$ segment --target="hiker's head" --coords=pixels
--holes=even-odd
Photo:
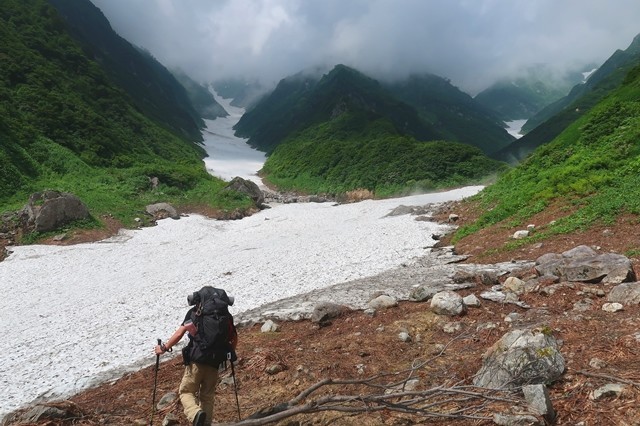
[[[215,288],[211,286],[205,286],[199,290],[187,296],[187,301],[190,306],[198,304],[204,300],[211,298],[215,298],[219,299],[224,302],[230,306],[234,305],[234,297],[228,296],[225,290]]]

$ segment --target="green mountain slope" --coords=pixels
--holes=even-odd
[[[279,145],[268,158],[262,170],[264,177],[270,182],[283,189],[307,192],[339,194],[358,189],[367,189],[379,197],[426,191],[481,182],[486,177],[505,170],[506,165],[486,157],[480,149],[466,144],[450,142],[421,142],[412,137],[400,134],[393,123],[370,112],[360,111],[355,112],[345,111],[333,119],[307,128]]]
[[[547,235],[570,232],[588,227],[596,223],[611,223],[620,215],[629,214],[640,215],[640,65],[630,71],[620,87],[612,92],[571,124],[551,142],[540,147],[520,165],[502,176],[495,184],[487,188],[477,198],[487,212],[476,223],[459,231],[458,237],[506,220],[511,224],[525,224],[528,218],[552,205],[556,206],[556,211],[564,211],[566,215],[535,234],[535,239],[542,239]]]
[[[506,146],[515,139],[507,133],[501,120],[492,112],[481,105],[468,95],[452,85],[445,79],[431,74],[411,75],[406,80],[386,85],[389,91],[399,99],[415,108],[423,121],[429,123],[436,131],[442,139],[461,142],[481,148],[486,154],[491,154]]]
[[[625,51],[618,50],[595,72],[589,78],[586,83],[575,86],[567,96],[550,105],[542,110],[528,121],[523,128],[527,133],[521,138],[497,154],[497,158],[505,161],[516,162],[521,160],[538,147],[551,141],[572,123],[586,113],[620,85],[629,71],[640,63],[640,35],[635,37],[632,43]]]
[[[144,204],[159,200],[185,203],[199,201],[215,203],[216,193],[224,183],[208,175],[202,163],[203,149],[180,133],[176,134],[144,115],[124,90],[115,85],[98,63],[89,59],[83,50],[88,45],[80,45],[68,34],[66,23],[45,0],[4,0],[0,12],[0,159],[0,201],[3,211],[21,207],[31,192],[52,189],[74,192],[86,202],[95,214],[108,213],[128,223]],[[155,191],[151,187],[149,177],[158,177],[161,184]]]
[[[219,117],[224,117],[228,116],[227,111],[218,103],[210,92],[208,88],[195,81],[184,72],[181,70],[176,70],[172,72],[176,78],[185,89],[188,97],[191,103],[198,113],[200,117],[207,119],[214,120]]]
[[[558,76],[546,67],[540,65],[529,68],[521,75],[513,79],[505,79],[497,82],[488,88],[477,94],[474,98],[477,102],[492,111],[503,121],[509,121],[530,118],[547,106],[567,95],[573,86],[582,82],[583,78],[582,72],[568,72],[564,75]],[[596,66],[587,66],[583,71],[591,71]]]
[[[405,82],[384,85],[349,67],[340,64],[319,79],[315,74],[302,73],[282,80],[273,92],[244,115],[235,128],[238,136],[249,138],[249,143],[259,149],[269,152],[291,135],[329,120],[345,111],[361,111],[371,113],[372,117],[389,119],[398,133],[414,137],[419,140],[451,140],[470,144],[479,147],[489,154],[505,146],[514,139],[498,124],[497,119],[481,108],[474,108],[474,101],[444,80],[434,76],[415,76]]]
[[[113,31],[108,21],[99,9],[88,0],[48,0],[65,20],[73,37],[81,44],[86,55],[100,64],[107,73],[110,79],[130,95],[137,108],[145,114],[174,132],[183,134],[193,140],[202,140],[200,129],[205,126],[201,116],[192,105],[184,88],[168,70],[147,52],[136,48]]]

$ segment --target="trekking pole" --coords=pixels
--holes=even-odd
[[[230,361],[232,373],[232,376],[234,384],[234,389],[237,406],[238,418],[239,422],[241,419],[240,409],[238,397],[237,384],[235,374],[235,370],[233,361],[231,359],[231,352],[230,352],[228,353],[227,354],[227,359]]]
[[[156,393],[157,383],[157,379],[159,368],[159,362],[160,356],[158,353],[156,356],[155,370],[154,377],[153,395],[152,398],[152,408],[150,421],[149,425],[152,426],[153,424],[153,417],[155,413],[155,403]],[[161,339],[157,339],[158,346],[159,345],[163,344],[162,343]]]

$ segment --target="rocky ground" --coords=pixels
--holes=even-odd
[[[339,405],[343,410],[301,414],[279,421],[283,425],[407,425],[411,424],[492,425],[491,413],[518,409],[517,395],[493,399],[464,393],[453,394],[446,401],[433,395],[433,411],[419,415],[387,409],[378,411],[372,401],[390,387],[390,383],[417,377],[419,390],[442,388],[465,390],[480,367],[485,350],[509,330],[519,325],[546,327],[560,340],[567,367],[561,379],[548,386],[559,425],[640,425],[640,409],[637,403],[640,386],[640,343],[635,336],[640,326],[639,305],[627,305],[622,312],[611,313],[600,310],[610,285],[577,283],[550,297],[535,291],[521,296],[521,300],[536,309],[525,309],[514,305],[485,301],[462,316],[451,318],[432,314],[428,303],[402,302],[396,307],[380,310],[372,317],[361,310],[350,312],[321,326],[308,320],[280,322],[278,332],[262,333],[260,323],[241,327],[234,386],[230,369],[223,374],[216,401],[215,421],[232,424],[238,420],[238,406],[241,418],[291,400],[320,381],[329,379],[342,382],[322,385],[300,403],[315,401],[319,407],[327,407],[318,399],[324,396],[346,396]],[[616,224],[526,245],[516,250],[505,250],[504,245],[518,228],[499,225],[458,242],[455,248],[457,253],[471,256],[463,262],[484,264],[535,259],[545,253],[559,253],[583,244],[596,248],[600,252],[628,253],[636,270],[638,258],[632,256],[640,246],[635,231],[638,218],[625,216]],[[67,400],[48,404],[66,411],[67,419],[42,419],[33,425],[124,425],[149,423],[154,376],[153,368],[147,368],[116,381],[84,392]],[[177,357],[162,363],[158,374],[157,399],[176,390],[182,373],[181,359]],[[458,224],[469,222],[479,213],[475,205],[468,203],[450,203],[439,214],[436,220],[445,220],[452,212],[459,216]],[[178,402],[173,402],[155,414],[154,425],[173,418],[174,424],[187,425]],[[608,382],[626,385],[622,393],[597,400],[590,399],[591,392]],[[550,209],[531,220],[539,229],[563,213],[563,209]],[[409,270],[396,274],[399,280],[430,279],[408,265]],[[476,287],[459,291],[463,295],[480,292],[484,284],[479,281]],[[504,319],[513,312],[521,314],[517,322],[509,322]],[[95,235],[75,235],[76,241],[99,237]],[[468,418],[446,417],[451,412],[464,413]],[[403,330],[411,336],[410,342],[397,337]],[[576,302],[588,307],[582,311],[575,311]],[[489,323],[497,324],[495,328],[478,327]],[[449,330],[451,323],[457,323],[460,329]],[[473,407],[472,411],[457,411],[463,407]],[[447,236],[440,243],[448,245]]]

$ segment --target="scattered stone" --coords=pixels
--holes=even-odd
[[[545,425],[544,421],[539,419],[532,415],[514,415],[508,414],[496,413],[493,417],[493,421],[496,425],[503,426],[543,426]]]
[[[266,367],[265,372],[270,375],[274,375],[284,371],[286,370],[286,366],[280,363],[276,363],[270,365]]]
[[[459,215],[453,213],[449,215],[448,220],[450,222],[457,222],[459,219]]]
[[[480,301],[475,295],[476,294],[470,294],[464,297],[463,298],[463,303],[468,307],[474,307],[476,308],[481,306]]]
[[[167,414],[163,420],[162,425],[165,426],[170,426],[179,425],[180,423],[179,417],[175,414],[171,412]]]
[[[515,322],[522,316],[518,313],[514,312],[510,313],[504,318],[504,320],[505,322],[510,323]]]
[[[535,230],[536,227],[535,224],[530,224],[528,225],[527,226],[527,230],[531,231]]]
[[[409,333],[405,331],[403,331],[398,334],[398,336],[399,340],[403,342],[408,343],[412,341],[411,337]]]
[[[555,420],[556,414],[550,398],[548,388],[542,384],[537,384],[533,385],[526,385],[522,387],[523,394],[530,410],[535,414],[542,416],[549,424],[553,424]]]
[[[443,331],[448,334],[454,334],[459,332],[462,328],[462,324],[459,322],[447,322],[443,327]]]
[[[523,239],[529,236],[530,232],[531,231],[525,230],[519,230],[515,232],[512,237],[514,239]]]
[[[494,286],[490,291],[482,292],[480,295],[481,298],[492,301],[500,303],[511,303],[526,309],[530,308],[530,306],[524,302],[520,301],[517,296],[513,293],[506,293],[502,291],[502,286]]]
[[[177,400],[178,396],[175,392],[169,392],[162,396],[162,397],[158,403],[156,405],[156,409],[158,410],[162,410]]]
[[[626,390],[626,386],[621,384],[615,383],[610,383],[592,391],[589,396],[590,399],[596,401],[608,397],[615,397],[619,396]]]
[[[446,290],[436,293],[431,300],[431,310],[437,314],[450,316],[461,315],[466,312],[466,307],[461,296],[457,292]]]
[[[279,325],[273,321],[269,319],[261,326],[261,331],[262,333],[275,332],[279,331]]]
[[[630,282],[621,284],[620,284],[612,288],[607,298],[608,302],[613,302],[624,303],[629,305],[633,305],[640,304],[640,282]]]
[[[593,308],[594,302],[592,299],[588,298],[583,298],[585,299],[580,300],[573,305],[573,311],[581,312],[585,312],[590,310]]]
[[[72,414],[58,408],[42,405],[37,405],[21,417],[26,423],[37,422],[42,420],[51,419],[63,419],[72,416]]]
[[[388,295],[384,294],[375,298],[368,303],[369,308],[376,310],[389,308],[394,307],[398,305],[397,299]]]
[[[589,366],[593,367],[591,368],[600,369],[604,368],[608,365],[607,364],[604,360],[597,358],[592,358],[589,362]]]
[[[609,302],[604,304],[603,303],[602,309],[603,311],[612,313],[622,311],[624,308],[622,304],[621,303],[613,302],[614,303]]]
[[[313,312],[311,316],[311,321],[314,323],[320,323],[325,322],[338,317],[351,310],[349,307],[329,302],[322,302],[314,307]]]
[[[516,277],[508,277],[503,284],[503,288],[505,291],[514,293],[518,295],[521,295],[525,293],[525,282],[520,279]]]

